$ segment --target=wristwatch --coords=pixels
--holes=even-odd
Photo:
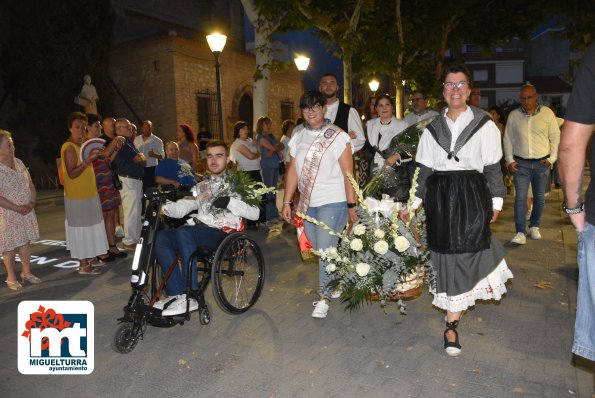
[[[568,208],[565,200],[562,204],[562,208],[565,213],[569,215],[578,214],[584,211],[584,203],[580,202],[579,203],[576,207],[572,208]]]

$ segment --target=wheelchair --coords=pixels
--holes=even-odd
[[[210,312],[204,298],[204,294],[212,278],[212,292],[216,302],[223,311],[232,314],[240,314],[246,311],[256,303],[263,289],[265,273],[264,257],[257,243],[242,232],[234,232],[227,235],[215,250],[211,250],[199,247],[191,256],[187,264],[181,264],[186,267],[186,296],[198,300],[198,318],[201,325],[208,325],[211,319]],[[131,352],[143,337],[148,325],[159,327],[171,327],[189,320],[191,316],[189,300],[187,300],[186,313],[164,316],[162,310],[153,306],[158,301],[168,279],[174,268],[178,266],[178,257],[163,276],[160,266],[155,261],[154,243],[157,231],[167,226],[160,212],[162,205],[168,200],[174,201],[187,196],[192,196],[191,192],[179,191],[161,192],[156,189],[149,189],[145,195],[149,198],[141,233],[141,237],[135,249],[132,265],[131,285],[133,291],[124,309],[124,315],[118,319],[119,325],[113,338],[112,347],[115,351],[123,354]],[[198,282],[198,290],[191,289],[192,267],[196,267]]]

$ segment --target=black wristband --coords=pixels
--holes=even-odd
[[[347,206],[347,208],[353,208],[355,207],[355,203],[349,203],[348,201]]]
[[[584,211],[584,203],[580,202],[578,204],[575,208],[568,208],[565,200],[562,204],[562,208],[565,213],[569,215],[578,214]]]

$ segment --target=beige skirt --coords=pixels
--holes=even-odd
[[[79,200],[70,199],[65,196],[65,206],[66,214],[65,225],[67,245],[67,250],[69,250],[72,258],[81,259],[92,258],[99,255],[105,254],[109,249],[101,207],[99,196],[98,195],[89,199]]]

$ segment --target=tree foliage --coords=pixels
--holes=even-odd
[[[14,104],[22,104],[14,119],[4,122],[39,138],[38,153],[48,162],[59,155],[59,148],[67,136],[65,118],[68,113],[78,109],[72,100],[82,87],[84,74],[90,74],[100,96],[99,110],[104,112],[110,109],[109,99],[111,90],[107,79],[108,55],[111,42],[113,21],[109,3],[102,0],[72,0],[58,1],[47,4],[31,0],[11,1],[3,11],[9,14],[9,32],[2,44],[0,70],[8,99]]]
[[[352,57],[362,45],[364,38],[361,33],[360,19],[374,8],[374,0],[328,0],[323,2],[310,0],[294,0],[301,12],[318,31],[320,36],[328,46],[337,48],[336,55],[342,59],[344,72],[344,101],[351,104],[351,83]]]
[[[369,71],[373,73],[385,73],[393,77],[395,85],[400,84],[401,77],[408,80],[413,80],[427,89],[437,90],[441,71],[445,64],[455,59],[445,57],[448,49],[458,49],[465,43],[478,45],[487,52],[493,45],[514,37],[524,38],[530,30],[545,17],[546,11],[540,1],[520,3],[513,0],[428,0],[411,2],[407,1],[393,0],[377,2],[373,11],[364,18],[361,34],[365,37],[365,44],[358,53],[356,66],[358,72]],[[398,19],[398,10],[402,15]]]

